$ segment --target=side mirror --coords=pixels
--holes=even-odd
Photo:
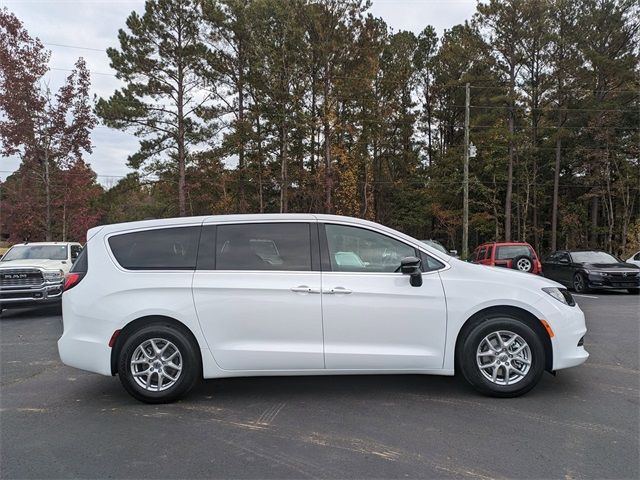
[[[401,260],[401,265],[400,269],[401,273],[410,276],[410,282],[411,286],[416,287],[422,286],[423,282],[422,277],[422,273],[420,268],[421,260],[415,257],[406,257]]]

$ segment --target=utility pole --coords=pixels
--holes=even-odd
[[[468,236],[469,218],[469,126],[470,90],[470,84],[466,82],[465,118],[464,149],[463,185],[464,190],[463,197],[463,227],[462,250],[462,259],[468,259],[469,251],[468,246],[469,240]]]

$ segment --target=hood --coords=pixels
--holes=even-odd
[[[635,273],[640,272],[640,267],[630,263],[622,262],[615,263],[582,263],[581,265],[585,268],[591,270],[614,271],[630,271]]]
[[[546,287],[553,287],[567,289],[563,285],[540,275],[523,272],[519,270],[500,267],[475,264],[452,258],[449,262],[456,270],[464,270],[464,275],[472,276],[477,275],[486,278],[491,278],[496,281],[530,287],[537,290]]]
[[[0,268],[9,268],[32,267],[53,270],[59,270],[61,269],[67,272],[71,266],[69,261],[63,260],[31,259],[22,259],[20,260],[0,261]]]

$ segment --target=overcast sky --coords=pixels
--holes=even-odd
[[[0,7],[6,7],[23,22],[31,36],[38,37],[51,52],[50,71],[45,78],[53,89],[58,89],[79,56],[84,57],[92,74],[92,94],[107,97],[120,85],[109,66],[109,61],[105,51],[108,46],[117,47],[117,31],[124,26],[125,20],[132,10],[143,11],[144,0],[0,0]],[[475,10],[476,0],[373,0],[372,13],[383,18],[393,30],[411,30],[417,34],[427,25],[432,24],[439,34],[471,17]],[[85,158],[98,174],[100,183],[109,187],[129,171],[126,165],[127,157],[137,150],[137,140],[133,135],[99,125],[92,133],[93,154]],[[0,168],[0,177],[3,181],[19,164],[18,158],[3,158]]]

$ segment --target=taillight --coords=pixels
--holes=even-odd
[[[63,290],[66,291],[72,288],[78,284],[82,279],[84,277],[85,273],[77,272],[73,273],[68,273],[65,277],[65,281],[64,285]]]

